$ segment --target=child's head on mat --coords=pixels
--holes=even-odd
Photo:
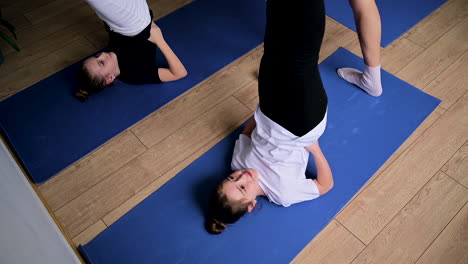
[[[112,52],[101,52],[96,55],[85,60],[82,65],[81,69],[79,73],[80,85],[79,89],[74,96],[81,101],[86,101],[90,93],[98,92],[109,86],[113,83],[115,79],[120,73],[116,54]]]
[[[228,225],[234,223],[242,217],[245,213],[250,212],[254,209],[257,203],[256,197],[262,193],[261,189],[258,182],[258,172],[254,169],[246,169],[242,170],[236,171],[223,180],[214,191],[211,197],[211,207],[212,213],[207,228],[210,233],[215,234],[221,234]]]

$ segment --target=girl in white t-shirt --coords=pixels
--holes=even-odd
[[[292,204],[317,198],[330,190],[333,186],[333,179],[330,167],[319,146],[318,139],[324,132],[326,125],[328,100],[318,71],[318,59],[325,26],[325,14],[323,0],[310,1],[306,0],[283,1],[279,0],[267,0],[267,19],[264,43],[264,54],[261,61],[259,73],[259,105],[253,118],[248,123],[236,143],[234,150],[231,166],[235,172],[228,176],[215,190],[211,199],[211,216],[206,227],[210,233],[217,234],[223,232],[227,225],[235,222],[242,216],[255,208],[257,196],[266,196],[271,202],[286,207]],[[309,154],[313,155],[317,170],[317,179],[307,179],[305,175]]]

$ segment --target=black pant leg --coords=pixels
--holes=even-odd
[[[291,1],[279,0],[267,0],[267,19],[264,43],[264,54],[261,61],[259,80],[259,86],[260,108],[265,115],[297,136],[301,136],[309,132],[323,119],[327,106],[327,98],[318,69],[318,59],[325,28],[325,13],[323,0],[295,0]]]

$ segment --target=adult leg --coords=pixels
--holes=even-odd
[[[360,44],[364,59],[365,67],[363,72],[350,68],[342,68],[337,71],[342,78],[358,86],[372,96],[381,96],[382,90],[380,72],[380,51],[381,29],[381,24],[379,12],[375,0],[348,0],[353,10],[356,25]]]

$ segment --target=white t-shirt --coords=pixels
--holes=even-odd
[[[85,0],[95,11],[98,16],[108,25],[111,30],[125,36],[134,36],[140,33],[150,24],[151,18],[146,0]]]
[[[256,169],[259,175],[259,182],[260,186],[270,201],[276,204],[281,205],[286,207],[292,204],[314,199],[319,197],[319,191],[317,186],[314,181],[305,177],[305,173],[309,157],[309,153],[305,148],[318,140],[325,130],[326,124],[327,114],[325,114],[324,119],[312,130],[302,137],[298,137],[276,123],[264,115],[258,106],[254,116],[256,123],[256,127],[253,131],[250,138],[241,134],[235,145],[231,166],[232,170],[239,170],[248,168],[252,168]]]

